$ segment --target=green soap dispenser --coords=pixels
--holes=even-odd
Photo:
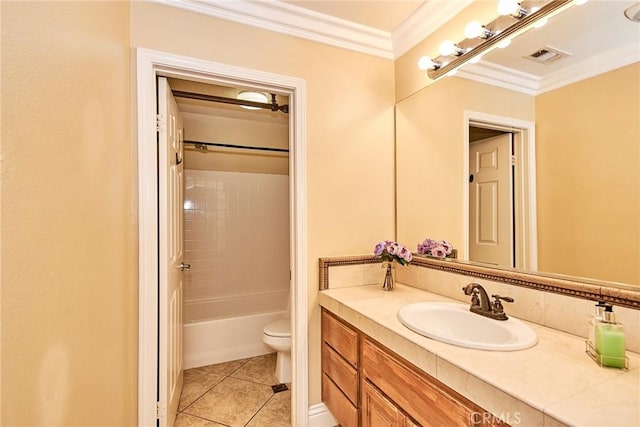
[[[615,316],[612,305],[606,304],[604,310],[601,322],[595,325],[595,346],[596,352],[603,366],[619,368],[626,368],[625,349],[625,334],[623,325],[615,322]]]

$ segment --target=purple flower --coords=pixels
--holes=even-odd
[[[407,264],[411,261],[412,257],[410,250],[396,242],[389,240],[378,242],[374,248],[374,256],[379,257],[384,261],[390,262],[395,261],[403,265]]]
[[[384,241],[377,243],[374,249],[374,255],[377,256],[381,256],[384,250],[386,250],[386,242]]]
[[[431,250],[431,255],[435,257],[446,257],[447,253],[445,248],[441,246],[437,246]]]
[[[412,255],[410,251],[405,247],[401,247],[400,251],[398,254],[401,258],[408,262],[410,262],[412,259]]]
[[[394,242],[392,243],[390,243],[387,247],[387,251],[392,255],[398,255],[400,248],[398,244]]]
[[[436,257],[445,257],[453,253],[453,245],[449,241],[443,240],[438,240],[427,238],[421,243],[417,245],[418,254],[423,255],[428,255]]]
[[[452,253],[453,249],[453,245],[449,242],[445,240],[441,240],[439,243],[439,247],[440,246],[445,250],[446,254],[446,255],[450,255]]]

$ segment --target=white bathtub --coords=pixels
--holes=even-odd
[[[184,368],[186,369],[266,354],[275,351],[263,343],[262,338],[264,326],[287,315],[286,309],[289,292],[281,292],[203,301],[185,302],[184,307]]]

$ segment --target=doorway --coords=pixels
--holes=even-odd
[[[301,79],[144,49],[137,49],[137,85],[139,240],[139,380],[138,419],[139,425],[162,425],[167,421],[157,417],[165,410],[165,402],[159,400],[158,347],[158,249],[159,245],[157,212],[159,203],[157,179],[158,170],[157,153],[156,78],[161,76],[217,85],[227,85],[256,88],[271,93],[286,95],[290,100],[289,110],[290,114],[289,135],[291,146],[289,159],[290,177],[290,228],[292,351],[292,394],[291,417],[293,425],[306,425],[308,420],[307,281],[306,199],[305,195],[306,181],[306,113],[306,82]]]
[[[466,110],[464,116],[465,134],[463,144],[464,187],[463,192],[465,213],[464,217],[464,252],[466,260],[493,264],[501,267],[532,270],[537,270],[537,226],[536,201],[535,123],[528,121]],[[472,175],[477,178],[470,164],[471,157],[475,156],[478,163],[481,156],[477,151],[471,156],[472,145],[476,139],[487,139],[489,148],[482,148],[486,154],[486,163],[493,165],[499,163],[507,167],[503,170],[506,188],[500,197],[497,192],[496,177],[487,178],[485,206],[487,212],[502,210],[500,220],[497,213],[485,216],[486,232],[482,239],[478,238],[478,216],[473,213],[479,206],[474,206],[479,196],[470,182]],[[484,247],[490,247],[498,241],[498,222],[506,225],[501,233],[507,243],[506,248],[501,255],[491,254],[474,259],[477,253],[472,249],[477,240],[486,240]],[[496,145],[500,140],[503,148],[499,151]]]
[[[514,203],[513,195],[514,179],[513,133],[473,126],[469,126],[469,260],[499,266],[514,267],[515,260]]]

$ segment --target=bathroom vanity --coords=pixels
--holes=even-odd
[[[358,330],[327,310],[322,310],[322,395],[325,403],[343,427],[363,427],[387,425],[399,427],[465,425],[481,426],[506,425],[500,420],[426,373],[364,333]]]
[[[420,301],[453,301],[445,296],[399,284],[394,292],[384,292],[378,284],[322,290],[319,295],[322,314],[322,399],[343,427],[379,425],[399,426],[498,425],[543,426],[640,426],[640,356],[628,351],[630,370],[599,368],[585,353],[584,340],[577,336],[528,322],[538,335],[538,343],[531,348],[517,351],[486,351],[455,346],[424,337],[408,329],[397,318],[398,310],[407,304]]]

